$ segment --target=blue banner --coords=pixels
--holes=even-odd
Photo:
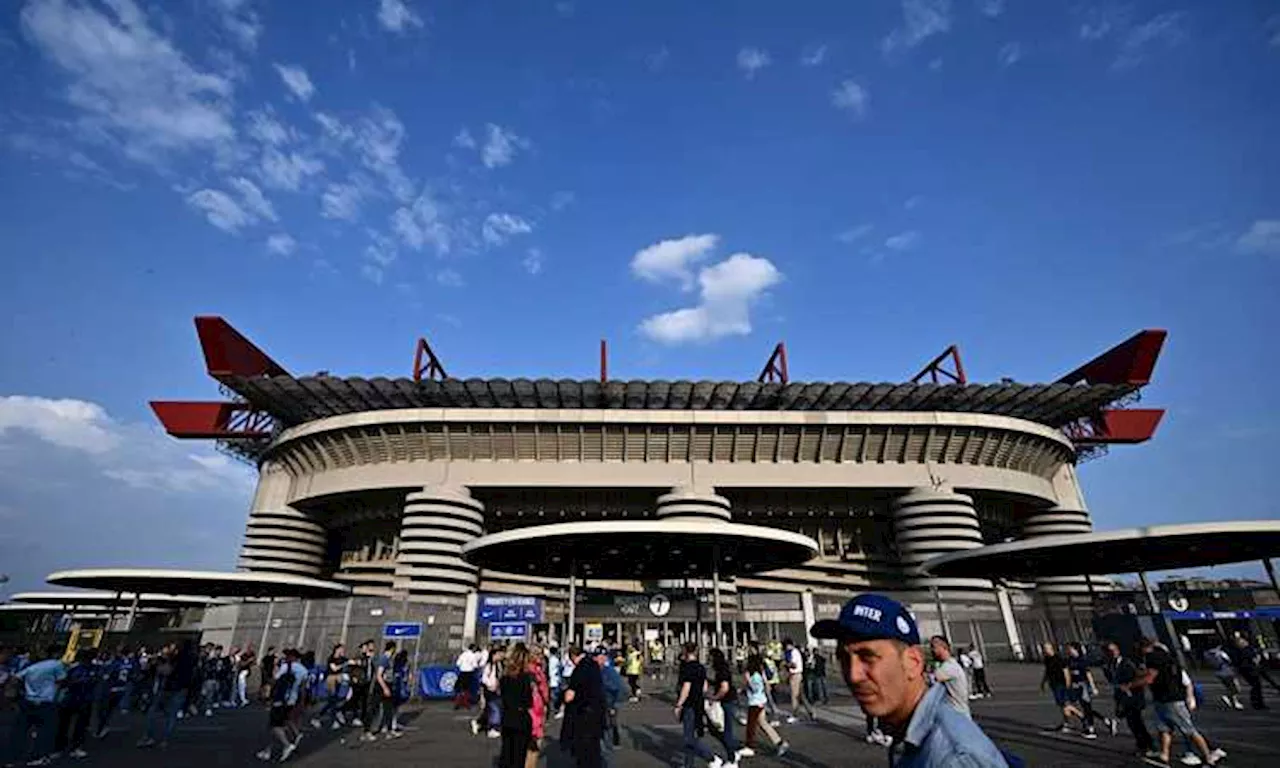
[[[446,698],[452,698],[458,677],[458,669],[453,666],[430,666],[419,669],[419,695],[424,698],[437,699]]]
[[[538,623],[543,620],[543,604],[541,598],[517,595],[498,595],[486,594],[479,597],[478,618],[481,623],[506,622],[521,622]]]
[[[1163,615],[1171,619],[1209,620],[1220,619],[1231,619],[1280,618],[1280,606],[1267,606],[1249,610],[1227,611],[1192,610],[1186,611],[1164,611]]]
[[[384,638],[416,638],[421,636],[422,632],[422,623],[402,622],[400,623],[390,623],[384,624]]]
[[[529,637],[529,624],[521,622],[500,622],[489,624],[489,637],[491,641],[512,641],[516,640],[527,641]]]

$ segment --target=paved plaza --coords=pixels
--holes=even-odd
[[[1029,766],[1131,766],[1143,764],[1131,755],[1133,741],[1123,727],[1116,738],[1104,734],[1096,741],[1086,741],[1077,734],[1047,734],[1042,729],[1056,721],[1048,696],[1037,692],[1038,665],[992,665],[990,675],[997,697],[973,703],[977,721],[1002,747],[1022,757]],[[470,736],[465,713],[453,711],[448,704],[431,702],[411,707],[403,718],[409,732],[399,740],[360,744],[357,731],[308,731],[292,763],[309,768],[337,768],[341,766],[491,766],[498,754],[498,740]],[[220,711],[211,717],[183,720],[172,744],[165,750],[137,750],[133,745],[141,734],[142,719],[135,714],[119,721],[105,739],[89,742],[90,757],[77,763],[108,768],[239,767],[258,764],[253,754],[267,742],[265,711],[253,707],[237,711]],[[887,766],[884,750],[863,743],[863,722],[847,693],[834,690],[830,706],[819,706],[819,724],[782,725],[782,734],[792,743],[793,751],[782,760],[763,755],[744,761],[748,766]],[[651,768],[678,764],[680,731],[672,716],[669,693],[660,692],[639,704],[627,704],[622,713],[622,745],[615,764],[619,768]],[[1208,703],[1197,719],[1212,741],[1228,752],[1227,766],[1280,766],[1280,744],[1274,735],[1280,724],[1280,710],[1234,712]],[[553,740],[542,763],[550,768],[571,768]],[[1213,681],[1204,681],[1209,694],[1215,692]],[[551,736],[558,734],[559,723],[551,724]],[[1100,709],[1109,710],[1109,699]]]

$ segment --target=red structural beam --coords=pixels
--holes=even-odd
[[[931,378],[932,383],[938,383],[941,378],[949,379],[953,382],[962,385],[967,384],[967,379],[962,362],[958,345],[952,345],[931,361],[918,373],[911,379],[911,383],[917,383],[928,374]],[[942,365],[949,357],[952,362],[952,371]]]
[[[787,384],[789,379],[785,342],[778,342],[758,378],[759,382]]]
[[[428,379],[442,380],[449,378],[441,362],[428,343],[425,338],[419,338],[417,344],[415,352],[412,377],[414,381],[421,381],[424,377]]]
[[[168,434],[176,438],[191,439],[221,439],[270,438],[276,423],[270,414],[257,410],[249,404],[230,402],[151,401],[150,406]]]
[[[1153,437],[1165,413],[1164,409],[1108,409],[1102,411],[1098,418],[1077,422],[1064,430],[1072,441],[1078,445],[1121,444],[1135,444],[1145,442]]]
[[[1057,382],[1071,384],[1085,383],[1092,384],[1126,384],[1136,386],[1143,386],[1149,383],[1168,331],[1160,329],[1149,329],[1141,331],[1068,374],[1061,377]]]
[[[288,372],[220,316],[197,316],[194,321],[205,358],[208,374],[219,381],[234,377],[289,376]]]

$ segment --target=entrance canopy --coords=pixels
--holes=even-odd
[[[103,568],[61,571],[49,575],[46,580],[52,584],[110,591],[111,600],[117,592],[181,595],[203,595],[209,597],[236,598],[296,598],[309,599],[349,596],[351,587],[334,582],[288,574],[175,570],[132,568]]]
[[[1088,534],[1070,534],[985,546],[938,556],[923,563],[920,570],[938,577],[971,578],[1023,578],[1144,572],[1221,565],[1280,556],[1280,521],[1236,521],[1228,522],[1164,525]]]
[[[216,599],[204,596],[121,593],[117,599],[117,592],[78,590],[76,591],[48,591],[16,593],[9,598],[12,603],[31,604],[45,604],[57,606],[61,610],[65,610],[69,607],[79,610],[109,610],[113,604],[119,607],[131,606],[136,596],[139,607],[154,607],[166,610],[174,610],[187,607],[198,607],[218,603]]]
[[[111,613],[106,606],[74,606],[70,611],[66,605],[58,604],[32,603],[5,603],[0,605],[0,613],[58,614],[70,613],[77,618],[107,618]],[[139,608],[138,613],[143,614],[158,614],[169,613],[167,609],[155,607]]]
[[[483,536],[461,547],[464,560],[483,568],[553,577],[569,577],[573,571],[581,578],[634,579],[678,578],[684,576],[735,576],[802,564],[817,555],[818,545],[812,538],[791,531],[711,520],[650,520],[570,522],[524,527]]]

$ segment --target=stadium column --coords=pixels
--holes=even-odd
[[[1035,580],[1037,593],[1044,603],[1052,629],[1055,616],[1069,618],[1072,624],[1076,624],[1074,600],[1090,607],[1090,620],[1092,615],[1090,586],[1085,575],[1072,576],[1044,577]],[[1022,520],[1021,539],[1032,539],[1049,536],[1087,534],[1092,531],[1090,516],[1082,507],[1074,504],[1062,504],[1050,508],[1034,512]],[[1077,627],[1072,627],[1071,636],[1077,634]]]
[[[394,580],[395,590],[404,592],[410,601],[447,603],[462,606],[466,604],[468,594],[476,590],[479,583],[479,569],[463,560],[460,553],[462,546],[483,533],[484,507],[464,486],[432,485],[407,495],[401,524],[400,541]]]
[[[322,575],[327,552],[327,530],[309,515],[291,507],[287,503],[291,477],[283,467],[270,461],[262,465],[258,482],[246,529],[245,541],[238,564],[239,569],[252,572],[273,572],[315,577]]]
[[[728,499],[715,493],[713,487],[675,486],[671,491],[658,497],[654,516],[659,519],[700,521],[731,521],[731,506]],[[697,553],[691,553],[690,557],[705,557],[713,578],[713,611],[715,626],[716,645],[723,641],[723,624],[721,600],[720,555],[717,546],[708,551]]]
[[[941,615],[941,593],[946,590],[991,593],[992,586],[989,581],[977,579],[938,578],[919,573],[918,568],[923,562],[937,555],[981,546],[983,542],[977,514],[971,497],[956,493],[950,486],[918,487],[895,499],[892,506],[895,536],[906,587],[911,590],[928,591],[933,595],[939,608],[939,632],[946,633],[945,616]]]

